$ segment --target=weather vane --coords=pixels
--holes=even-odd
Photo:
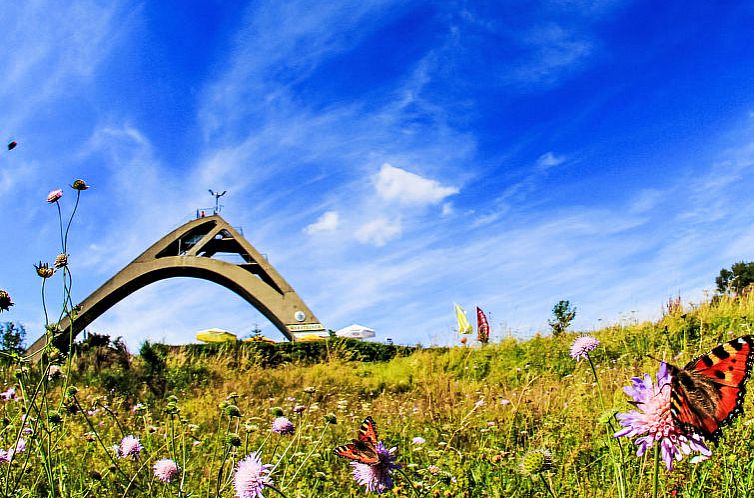
[[[211,189],[208,189],[210,194],[214,196],[215,198],[215,206],[213,215],[214,214],[219,214],[220,211],[222,207],[219,203],[219,198],[226,194],[227,190],[222,191],[221,193],[215,192]]]

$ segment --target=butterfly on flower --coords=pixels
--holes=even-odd
[[[672,378],[671,385],[671,414],[675,422],[687,433],[696,433],[710,441],[717,442],[722,433],[721,429],[744,411],[742,407],[746,391],[745,384],[749,377],[754,363],[754,335],[747,335],[717,346],[709,352],[698,357],[682,368],[668,364],[668,371]]]
[[[377,446],[378,444],[378,438],[376,424],[370,415],[363,422],[360,427],[357,439],[353,439],[352,442],[338,447],[334,449],[336,455],[342,457],[361,463],[369,465],[376,465],[380,463],[380,457]]]

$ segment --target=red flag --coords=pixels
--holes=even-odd
[[[487,318],[482,310],[478,307],[476,308],[477,314],[477,340],[482,343],[488,343],[489,339],[489,326]]]

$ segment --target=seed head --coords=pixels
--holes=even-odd
[[[54,273],[54,268],[49,267],[48,263],[42,263],[41,261],[36,265],[34,265],[37,273],[41,278],[46,279],[52,277]]]
[[[521,460],[520,465],[521,472],[526,475],[539,475],[552,469],[553,465],[553,459],[549,450],[545,449],[537,449],[526,452]]]
[[[227,416],[232,418],[233,417],[241,417],[241,413],[239,409],[236,405],[230,404],[225,407],[224,411]]]
[[[282,417],[284,413],[282,409],[282,408],[276,406],[271,408],[270,409],[271,414],[276,417]]]
[[[79,179],[76,179],[71,186],[74,189],[80,191],[86,190],[91,187],[83,180]]]
[[[14,304],[10,295],[7,291],[0,289],[0,312],[4,311],[8,311],[10,307],[14,305]]]
[[[56,258],[54,262],[54,268],[56,269],[60,269],[67,266],[68,264],[68,255],[64,253],[61,253],[56,256]]]
[[[241,439],[238,434],[234,433],[228,433],[225,438],[226,444],[230,446],[236,447],[240,447],[241,443],[242,443]]]

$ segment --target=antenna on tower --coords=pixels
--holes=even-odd
[[[215,197],[215,206],[213,215],[214,214],[219,214],[220,211],[222,207],[219,203],[219,198],[226,194],[227,190],[222,191],[221,193],[215,192],[211,189],[208,189],[209,193],[213,196]]]

